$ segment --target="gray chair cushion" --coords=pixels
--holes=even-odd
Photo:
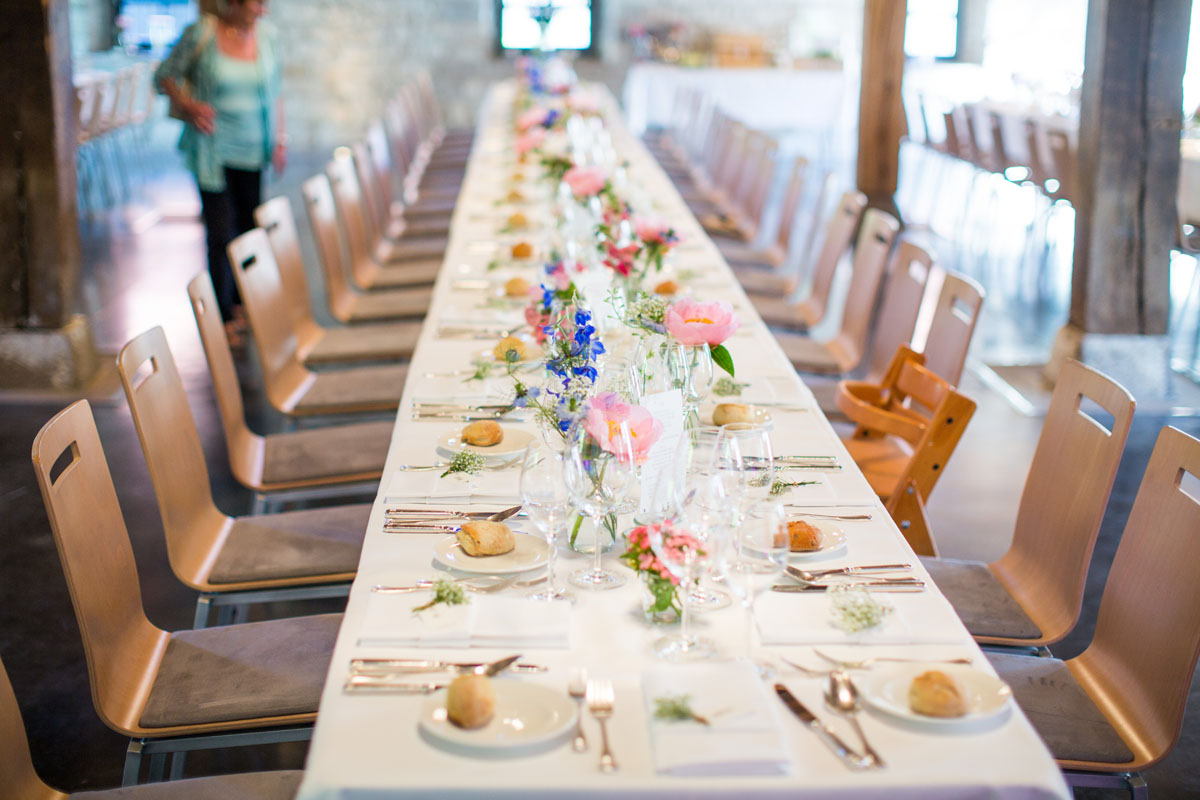
[[[776,333],[776,339],[797,370],[835,374],[842,372],[840,366],[826,344],[803,335],[784,332]]]
[[[788,279],[779,274],[775,270],[764,264],[759,267],[734,267],[735,276],[747,294],[781,297],[788,292]]]
[[[439,256],[426,260],[413,260],[402,264],[383,267],[375,273],[372,288],[393,288],[431,285],[435,282],[442,265],[442,260]]]
[[[793,302],[781,294],[769,295],[751,296],[750,300],[764,322],[770,326],[789,330],[802,331],[807,328],[799,316]]]
[[[397,407],[404,388],[408,369],[407,365],[391,365],[387,366],[359,367],[351,369],[316,373],[316,378],[307,391],[296,404],[296,410],[311,413],[334,413],[364,409],[393,409]]]
[[[172,633],[140,720],[142,727],[153,728],[312,713],[316,711],[342,614],[326,614],[177,632]]]
[[[357,296],[349,315],[351,321],[355,322],[414,317],[424,317],[428,310],[431,300],[431,291],[426,289],[408,290],[392,290],[376,292]]]
[[[1081,687],[1061,660],[1052,658],[984,652],[1002,679],[1012,687],[1016,701],[1025,712],[1055,758],[1113,764],[1124,764],[1133,760],[1134,754]]]
[[[360,360],[391,360],[411,358],[422,326],[419,322],[399,322],[399,323],[356,326],[352,328],[326,328],[324,334],[304,358],[306,364],[333,363]]]
[[[215,584],[351,573],[356,571],[372,504],[354,504],[311,509],[267,515],[237,517],[209,575],[209,581]]]
[[[86,800],[292,800],[296,795],[304,773],[298,770],[288,770],[215,776],[78,793],[73,793],[68,797]]]
[[[391,438],[393,423],[381,422],[357,423],[271,434],[266,438],[263,480],[266,484],[329,478],[367,473],[381,473],[383,468]]]
[[[429,238],[424,237],[412,239],[406,237],[396,241],[386,240],[380,242],[376,250],[376,260],[380,263],[399,263],[409,260],[423,260],[444,255],[445,251],[448,246],[448,241],[445,237]]]
[[[991,636],[1018,639],[1035,639],[1042,636],[1042,631],[1013,598],[983,562],[921,557],[922,562],[938,587],[946,596],[970,633],[979,636]]]

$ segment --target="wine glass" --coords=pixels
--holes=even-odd
[[[785,517],[782,505],[778,500],[770,499],[756,502],[750,506],[743,521],[729,530],[728,535],[718,536],[714,544],[714,562],[725,583],[741,602],[745,616],[744,655],[750,661],[754,620],[753,607],[755,598],[773,584],[783,573],[789,553],[789,542],[784,523]]]
[[[547,568],[547,586],[545,590],[532,593],[529,597],[539,600],[574,600],[571,595],[558,587],[556,580],[557,540],[560,534],[565,531],[573,508],[570,495],[564,476],[564,454],[540,443],[534,442],[525,451],[520,479],[520,489],[523,508],[532,523],[545,538],[549,549],[549,558]]]
[[[737,523],[737,517],[718,475],[710,469],[708,464],[702,463],[691,470],[688,476],[687,489],[683,498],[682,515],[692,529],[702,531],[709,537],[720,535]],[[730,596],[725,592],[700,586],[698,574],[697,580],[686,597],[686,605],[695,611],[714,611],[730,606]],[[686,441],[695,461],[700,451],[687,437],[681,437]]]
[[[713,453],[715,471],[721,478],[727,494],[734,503],[740,517],[744,517],[748,509],[753,503],[769,498],[774,479],[773,454],[769,433],[764,427],[747,423],[729,423],[719,429]]]
[[[571,498],[581,512],[592,518],[596,529],[593,568],[570,574],[570,582],[582,588],[600,590],[615,588],[627,582],[624,575],[604,570],[602,564],[601,527],[606,528],[615,540],[616,532],[616,513],[625,495],[634,485],[636,472],[632,442],[627,422],[620,422],[606,443],[611,450],[603,448],[581,423],[573,428],[565,455],[564,474]]]
[[[711,639],[691,634],[691,603],[687,600],[696,580],[696,569],[706,563],[710,556],[709,540],[713,528],[705,524],[693,527],[671,519],[648,527],[650,546],[658,560],[679,580],[679,590],[682,595],[681,612],[681,627],[678,634],[661,637],[652,645],[658,657],[671,661],[689,661],[711,659],[716,655],[716,646]]]

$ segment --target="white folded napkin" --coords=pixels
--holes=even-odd
[[[511,505],[519,501],[520,493],[520,470],[517,466],[494,471],[485,470],[473,475],[457,473],[441,477],[441,471],[398,471],[390,478],[387,495],[431,502],[451,501],[474,502],[507,502]]]
[[[517,597],[484,596],[468,594],[469,603],[455,606],[437,605],[418,613],[412,610],[431,600],[432,592],[419,592],[410,594],[370,594],[357,643],[361,646],[397,647],[406,646],[433,647],[485,647],[566,648],[569,643],[571,608],[569,603],[543,602]]]
[[[927,644],[960,643],[964,640],[963,627],[949,604],[938,601],[932,594],[880,593],[875,597],[894,608],[880,625],[863,631],[849,633],[834,625],[830,599],[827,594],[798,594],[767,591],[755,600],[755,617],[763,646],[810,645],[848,643],[871,644]]]
[[[653,669],[643,673],[642,682],[656,769],[659,773],[682,776],[751,775],[789,773],[791,760],[775,706],[752,664],[743,661]],[[676,697],[687,694],[693,711],[710,719],[709,727],[694,721],[668,721],[654,718],[655,698]]]

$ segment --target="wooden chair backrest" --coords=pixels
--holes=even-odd
[[[68,796],[47,786],[37,774],[33,765],[26,732],[17,700],[2,660],[0,660],[0,785],[7,787],[6,792],[12,800],[61,800]]]
[[[1144,764],[1154,763],[1168,753],[1180,737],[1189,691],[1200,651],[1200,584],[1195,573],[1200,557],[1200,440],[1167,426],[1160,433],[1128,519],[1105,586],[1092,645],[1076,660],[1085,668],[1089,684],[1103,691],[1110,717],[1119,720],[1118,728]]]
[[[393,166],[387,142],[387,133],[382,120],[377,120],[368,127],[364,140],[370,160],[371,173],[377,195],[381,200],[386,216],[391,214],[392,206],[396,199],[394,182],[397,177],[393,171]]]
[[[960,380],[969,348],[978,320],[985,293],[982,287],[972,279],[957,272],[946,271],[933,315],[924,348],[925,366],[955,386]]]
[[[387,222],[387,212],[382,194],[379,190],[373,171],[372,160],[365,141],[355,142],[351,149],[353,156],[351,160],[359,186],[360,206],[369,241],[378,241],[382,238]]]
[[[1059,182],[1059,190],[1055,193],[1073,204],[1076,196],[1077,172],[1077,155],[1075,147],[1070,136],[1064,131],[1051,128],[1046,130],[1045,135],[1055,175]]]
[[[384,117],[388,148],[391,160],[395,167],[399,181],[403,183],[411,165],[411,154],[407,152],[405,137],[409,123],[401,101],[398,97],[393,99],[385,106]]]
[[[272,405],[279,409],[287,409],[297,393],[313,381],[313,373],[304,366],[299,356],[297,337],[289,322],[282,281],[266,233],[261,229],[256,228],[235,238],[228,246],[228,255],[253,334],[252,338],[261,363],[266,393]]]
[[[755,237],[761,221],[767,198],[773,181],[778,143],[769,135],[756,131],[750,131],[751,141],[745,171],[745,179],[740,187],[736,201],[738,209],[751,240]]]
[[[895,249],[888,268],[882,303],[871,344],[870,364],[866,380],[872,382],[881,380],[898,348],[911,342],[929,276],[933,268],[933,258],[929,252],[910,241],[902,240]]]
[[[731,119],[728,124],[728,130],[723,150],[718,156],[718,164],[713,176],[713,186],[728,199],[734,194],[746,158],[748,129],[743,124]]]
[[[864,215],[858,242],[854,255],[850,283],[847,294],[839,333],[828,344],[844,371],[852,370],[860,364],[865,354],[874,311],[889,254],[900,225],[894,217],[878,209],[868,209]]]
[[[292,327],[300,341],[321,334],[321,329],[313,316],[311,295],[298,234],[290,200],[285,194],[266,201],[255,209],[254,216],[256,224],[265,231],[270,243],[283,285],[283,291]]]
[[[326,284],[328,302],[335,317],[344,321],[355,301],[355,291],[349,283],[349,271],[344,243],[344,235],[338,222],[333,193],[328,177],[322,173],[304,181],[301,188],[306,210]]]
[[[779,226],[777,237],[777,242],[782,252],[787,254],[795,230],[800,212],[800,205],[803,198],[808,161],[802,157],[796,157],[793,163],[781,206]]]
[[[731,120],[714,104],[711,116],[710,129],[703,148],[700,166],[706,178],[711,182],[713,181],[721,158],[725,153],[730,133]]]
[[[188,283],[188,295],[197,324],[217,399],[231,470],[239,482],[247,486],[257,485],[261,474],[265,440],[247,426],[238,375],[209,274],[205,271],[198,274]]]
[[[944,112],[944,117],[946,136],[946,144],[949,153],[964,160],[970,160],[973,154],[970,143],[969,134],[965,129],[962,108],[956,105]]]
[[[837,405],[856,425],[854,438],[898,437],[909,445],[911,454],[887,496],[887,507],[914,551],[922,555],[936,555],[937,551],[923,508],[974,413],[976,404],[922,364],[923,356],[905,346],[901,346],[879,385],[856,381],[841,381],[838,386]]]
[[[32,459],[82,637],[94,704],[102,721],[120,732],[134,728],[170,634],[152,625],[144,613],[136,564],[128,533],[88,401],[81,399],[57,414],[43,426],[33,442]]]
[[[1031,173],[1030,177],[1037,185],[1042,186],[1052,176],[1048,158],[1045,152],[1044,136],[1042,128],[1035,119],[1025,119],[1024,126],[1029,166]]]
[[[370,286],[372,259],[370,247],[373,241],[364,207],[361,189],[352,156],[349,152],[339,152],[327,163],[326,172],[334,196],[339,226],[343,233],[349,256],[350,274],[359,286]]]
[[[1079,617],[1091,555],[1130,429],[1135,405],[1133,397],[1114,380],[1073,360],[1061,369],[1022,493],[1012,544],[1009,550],[992,568],[1022,605],[1032,610],[1045,638],[1055,640],[1069,633]],[[1113,420],[1109,429],[1090,412],[1092,402],[1102,408]]]
[[[812,289],[804,303],[810,307],[812,317],[809,321],[810,327],[824,317],[835,273],[843,255],[849,248],[854,238],[854,234],[867,202],[866,196],[860,192],[852,190],[844,193],[832,215],[826,224],[824,236],[812,273]]]
[[[164,528],[169,561],[175,574],[186,583],[195,584],[200,578],[214,549],[215,540],[227,518],[215,505],[202,444],[189,406],[186,392],[162,328],[157,326],[128,342],[117,355],[118,370],[150,474]]]

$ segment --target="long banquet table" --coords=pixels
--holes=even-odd
[[[868,710],[860,716],[867,735],[889,764],[883,770],[851,772],[819,740],[779,706],[779,717],[791,761],[787,775],[679,777],[656,773],[641,683],[643,671],[669,668],[650,654],[648,644],[663,632],[641,621],[639,587],[633,577],[620,589],[602,592],[575,591],[568,649],[523,650],[523,659],[550,667],[545,673],[503,678],[539,683],[565,693],[570,667],[586,667],[589,677],[613,680],[616,700],[608,731],[622,769],[611,775],[597,771],[599,730],[589,715],[583,722],[593,747],[581,755],[567,745],[524,758],[479,760],[445,751],[419,734],[416,716],[425,696],[349,694],[342,689],[354,657],[402,657],[492,660],[513,650],[363,647],[358,642],[374,584],[409,584],[437,573],[431,555],[434,536],[384,533],[384,509],[401,496],[429,494],[430,473],[403,472],[401,465],[431,463],[437,438],[462,427],[462,422],[414,421],[413,399],[481,393],[458,377],[430,377],[467,364],[492,342],[437,338],[440,324],[487,317],[480,295],[454,288],[456,279],[486,277],[498,225],[495,199],[506,193],[511,172],[511,112],[515,83],[494,86],[485,100],[442,271],[409,374],[386,465],[322,697],[300,798],[609,796],[648,797],[979,797],[1032,798],[1069,796],[1058,768],[1023,714],[1016,706],[984,728],[950,732],[911,725]],[[611,96],[596,88],[603,100],[616,151],[629,162],[629,174],[683,237],[678,263],[701,274],[696,295],[733,301],[745,327],[727,343],[753,399],[783,399],[807,406],[807,410],[778,412],[772,438],[776,451],[835,454],[847,468],[788,495],[787,502],[820,509],[867,512],[871,520],[844,523],[849,552],[827,563],[875,563],[917,561],[766,327],[760,322],[720,255],[656,163],[619,122]],[[939,658],[970,656],[985,671],[988,663],[931,583],[912,627],[927,644],[884,645],[848,644],[829,648],[848,655],[897,655]],[[698,615],[698,627],[732,656],[741,652],[743,615],[735,603],[732,608]],[[783,670],[776,677],[853,744],[852,730],[822,704],[823,680]],[[512,476],[507,498],[472,498],[485,509],[519,502],[516,469],[487,478],[492,491],[500,474]],[[810,646],[771,648],[768,653],[819,666]],[[796,614],[812,613],[820,599],[801,595],[772,595],[795,603]],[[564,549],[558,564],[560,577],[586,562]],[[605,557],[606,565],[620,570],[613,553]],[[502,393],[503,381],[489,385],[491,393]]]

